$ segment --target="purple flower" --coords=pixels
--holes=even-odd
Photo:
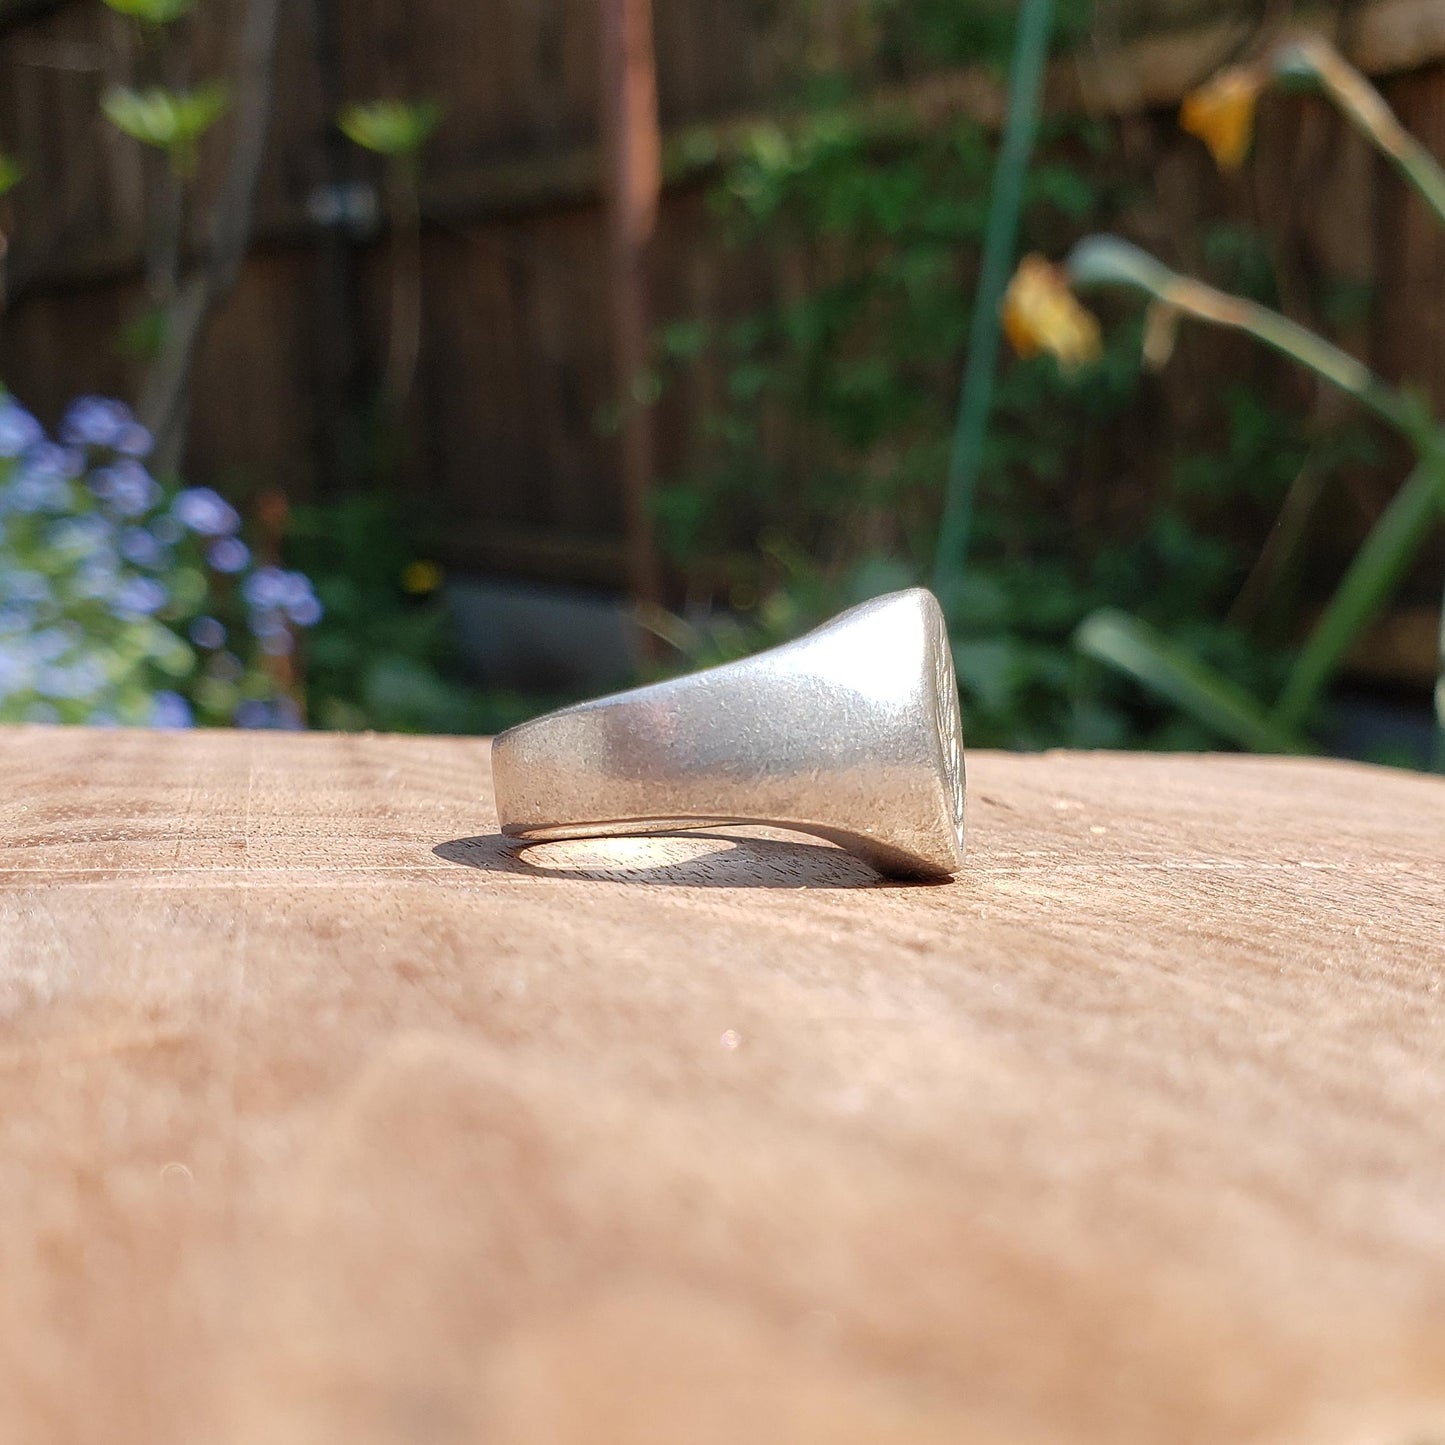
[[[52,665],[41,667],[36,674],[34,681],[34,690],[43,696],[53,698],[68,699],[78,695],[70,689],[69,669]]]
[[[211,488],[190,488],[178,494],[172,508],[175,517],[184,525],[200,535],[217,537],[232,534],[238,529],[240,522],[238,512]]]
[[[299,627],[308,628],[317,624],[323,616],[323,607],[314,594],[288,607],[288,613],[293,623]]]
[[[164,515],[154,519],[150,524],[150,530],[155,539],[164,546],[172,545],[179,541],[183,534],[184,530],[180,524],[173,516]]]
[[[116,513],[124,517],[138,516],[150,509],[160,497],[160,487],[138,461],[128,459],[98,470],[92,477],[91,486],[98,497],[107,502]]]
[[[155,444],[151,432],[138,422],[129,422],[120,432],[113,444],[115,450],[121,454],[139,459],[143,459],[149,456]]]
[[[19,649],[12,645],[0,647],[0,698],[27,689],[29,685],[30,669],[27,661]]]
[[[67,484],[55,478],[39,475],[19,478],[13,488],[9,499],[15,510],[22,513],[61,512],[68,508],[70,499]]]
[[[153,614],[166,604],[168,595],[164,587],[154,579],[143,577],[134,577],[122,584],[115,594],[114,607],[117,613],[141,616]]]
[[[271,706],[266,702],[255,700],[247,700],[238,705],[233,716],[235,727],[246,729],[257,729],[271,727],[273,715]]]
[[[44,663],[55,663],[74,646],[78,639],[73,630],[60,627],[49,627],[38,633],[31,639],[29,648],[32,659]]]
[[[283,605],[288,608],[297,605],[313,596],[312,586],[308,578],[301,572],[289,572],[284,574],[285,582]]]
[[[53,524],[48,530],[48,541],[57,549],[82,555],[94,552],[106,544],[110,536],[110,527],[102,517],[93,514],[82,516],[65,518]]]
[[[70,445],[115,448],[133,422],[131,411],[121,402],[94,396],[85,396],[74,401],[65,414],[59,430],[60,439]]]
[[[322,609],[308,578],[300,572],[285,573],[286,581],[285,597],[282,605],[294,624],[305,627],[313,626],[322,617]]]
[[[23,513],[69,511],[71,501],[68,483],[81,473],[84,461],[74,450],[43,442],[34,446],[26,453],[5,500],[12,509]]]
[[[294,648],[294,641],[290,632],[286,627],[282,626],[278,628],[269,630],[260,638],[261,648],[267,655],[277,657],[290,655]]]
[[[129,527],[120,538],[119,549],[123,558],[134,565],[150,568],[158,567],[164,560],[161,546],[152,532],[143,527]]]
[[[114,558],[106,553],[97,553],[85,561],[77,571],[71,583],[72,594],[83,600],[108,599],[119,584],[120,578]]]
[[[259,568],[248,580],[242,589],[247,602],[258,614],[285,613],[297,626],[310,627],[321,619],[322,609],[309,580],[301,572],[289,572],[273,567]],[[280,624],[280,617],[257,616],[252,625],[258,636],[265,637],[267,628]]]
[[[266,566],[258,569],[247,578],[242,590],[246,601],[254,610],[263,611],[281,608],[285,605],[289,593],[288,574],[276,567]]]
[[[193,714],[189,703],[179,694],[173,691],[160,691],[153,697],[150,725],[155,728],[172,729],[187,728],[193,726]]]
[[[291,699],[283,697],[270,702],[251,699],[239,704],[233,716],[233,723],[239,728],[297,730],[303,726],[299,709]]]
[[[237,681],[244,675],[245,669],[239,657],[228,651],[215,653],[207,663],[206,670],[209,675],[224,681]]]
[[[49,584],[43,575],[32,570],[22,569],[0,576],[0,585],[8,601],[22,603],[37,603],[48,597],[50,590]]]
[[[197,646],[209,651],[213,651],[222,647],[226,639],[226,629],[217,619],[207,616],[195,618],[189,629],[189,636]]]
[[[0,396],[0,458],[11,458],[19,456],[36,444],[44,439],[44,432],[39,423],[29,412],[8,396]]]
[[[250,550],[236,537],[222,537],[214,542],[207,551],[207,558],[210,564],[216,571],[231,574],[239,572],[245,568],[250,560]]]
[[[35,681],[35,690],[44,696],[59,700],[75,700],[94,695],[105,683],[105,667],[94,658],[84,658],[66,666],[49,666],[41,669]]]
[[[40,476],[66,481],[73,480],[81,475],[85,466],[84,455],[75,449],[47,442],[33,448],[25,455],[21,476]]]

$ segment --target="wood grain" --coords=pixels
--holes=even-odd
[[[1414,1445],[1445,1438],[1445,794],[1440,780],[1338,764],[1218,758],[973,755],[969,873],[946,887],[887,886],[840,852],[770,833],[547,845],[516,854],[494,836],[485,744],[471,740],[25,730],[0,732],[0,1280],[0,1438],[18,1441],[426,1442],[1320,1442]]]

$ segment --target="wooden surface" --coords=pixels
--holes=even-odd
[[[1309,1442],[1422,1445],[1445,1436],[1445,785],[1434,779],[1327,763],[1113,756],[971,756],[972,864],[959,883],[886,886],[840,852],[796,840],[710,836],[506,849],[494,833],[482,741],[31,731],[0,732],[0,1440],[23,1442],[589,1442]]]

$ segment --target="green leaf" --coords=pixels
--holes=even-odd
[[[217,81],[189,91],[175,91],[157,87],[141,91],[118,86],[108,90],[102,98],[102,109],[107,119],[123,133],[140,142],[166,152],[179,172],[188,173],[192,166],[197,143],[226,110],[229,100],[227,86]]]
[[[1277,723],[1253,697],[1133,616],[1106,608],[1089,615],[1075,632],[1075,645],[1082,653],[1126,674],[1215,733],[1248,750],[1271,753],[1305,753],[1315,751],[1305,739]]]
[[[22,181],[25,176],[25,171],[19,163],[0,152],[0,196],[5,195]]]
[[[443,108],[434,101],[407,102],[383,100],[365,104],[345,106],[338,118],[338,126],[348,138],[363,148],[385,156],[394,157],[415,155],[435,131],[443,116]]]
[[[109,9],[149,25],[162,26],[171,23],[187,14],[194,6],[196,0],[103,0]]]
[[[1381,608],[1409,566],[1440,509],[1445,506],[1445,452],[1436,451],[1424,456],[1375,524],[1352,561],[1293,668],[1278,703],[1275,715],[1285,727],[1297,726],[1310,709],[1347,651]]]

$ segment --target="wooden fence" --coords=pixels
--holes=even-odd
[[[389,281],[384,236],[325,223],[339,196],[373,196],[379,175],[331,124],[340,104],[384,94],[436,97],[448,115],[427,154],[423,202],[424,349],[403,445],[410,484],[439,505],[450,562],[521,575],[614,583],[621,572],[621,509],[614,444],[594,424],[611,391],[596,138],[598,60],[594,0],[349,0],[285,0],[277,93],[251,255],[199,358],[188,472],[194,478],[326,495],[352,442],[343,428],[380,356]],[[0,209],[10,239],[10,306],[0,323],[0,375],[49,417],[80,391],[133,392],[135,372],[116,342],[141,286],[143,178],[136,148],[97,118],[99,93],[127,67],[126,24],[95,0],[0,0],[0,149],[19,155],[31,174]],[[774,284],[761,259],[722,254],[704,197],[708,183],[752,116],[787,108],[788,60],[800,47],[795,12],[808,12],[809,40],[849,59],[860,0],[792,7],[710,0],[657,0],[656,35],[668,181],[656,252],[658,312],[715,317],[734,313]],[[1302,146],[1319,160],[1317,190],[1297,205],[1296,239],[1341,273],[1376,283],[1376,297],[1355,341],[1388,375],[1420,378],[1445,402],[1445,244],[1401,188],[1320,108],[1265,133],[1253,172],[1291,184]],[[1163,117],[1184,91],[1248,40],[1257,7],[1198,4],[1142,6],[1180,22],[1165,34],[1136,35],[1141,6],[1102,5],[1098,42],[1051,72],[1050,105],[1118,118],[1148,159],[1162,203],[1183,225],[1208,204],[1243,205]],[[1445,10],[1438,0],[1381,0],[1323,18],[1359,62],[1381,77],[1404,121],[1445,154]],[[907,109],[921,122],[962,111],[992,122],[1003,106],[997,77],[967,70],[906,80],[861,102],[885,114]],[[197,72],[225,72],[233,46],[238,0],[203,0],[194,30]],[[702,370],[667,407],[661,439],[665,461],[684,455],[717,380]]]

